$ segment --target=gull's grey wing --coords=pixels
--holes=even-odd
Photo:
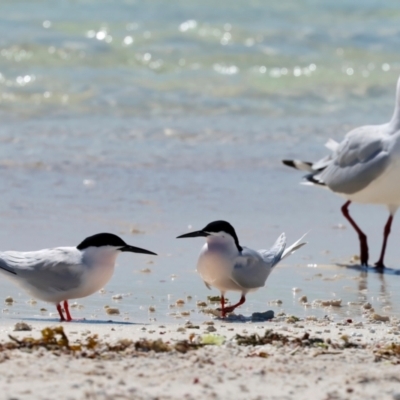
[[[16,279],[24,286],[28,285],[40,291],[51,292],[60,292],[72,290],[80,285],[84,271],[78,253],[75,257],[61,248],[51,249],[34,252],[6,252],[0,253],[0,268],[8,272],[11,277]]]
[[[328,186],[332,191],[347,194],[353,194],[367,187],[370,183],[384,172],[389,163],[389,154],[388,150],[389,144],[388,137],[384,131],[384,125],[379,126],[367,126],[358,128],[348,133],[345,138],[338,147],[330,162],[323,171],[312,176],[316,181]]]
[[[256,251],[243,247],[242,254],[235,259],[234,266],[231,278],[237,284],[245,289],[255,289],[264,286],[266,280],[271,271],[272,266],[265,263],[261,255]]]

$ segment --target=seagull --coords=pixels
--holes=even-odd
[[[89,296],[102,288],[109,281],[113,274],[117,255],[121,252],[130,252],[157,255],[150,251],[128,245],[119,237],[110,233],[100,233],[86,238],[77,247],[60,247],[28,252],[6,251],[0,253],[0,271],[17,283],[31,295],[41,300],[55,304],[60,317],[61,321],[72,321],[67,300]],[[62,302],[66,316],[66,319],[63,313]]]
[[[384,259],[388,238],[395,213],[400,205],[400,186],[399,182],[400,170],[400,77],[397,83],[396,99],[394,113],[390,121],[384,124],[358,127],[347,133],[343,141],[339,143],[331,139],[325,145],[332,153],[315,163],[296,160],[283,160],[283,164],[297,169],[306,171],[305,184],[321,186],[329,189],[345,198],[346,202],[341,208],[342,213],[358,234],[360,245],[360,261],[363,266],[368,266],[369,253],[367,237],[350,215],[348,208],[352,202],[375,204],[385,205],[390,213],[383,232],[383,242],[379,259],[374,265],[379,269],[385,268]]]
[[[284,233],[281,234],[271,249],[256,251],[240,245],[234,227],[228,222],[220,220],[209,223],[206,227],[198,231],[187,233],[176,238],[206,237],[206,242],[200,253],[197,266],[197,270],[207,287],[211,290],[211,285],[221,291],[221,313],[223,318],[245,302],[247,293],[254,291],[264,286],[266,281],[274,266],[287,256],[307,243],[300,243],[304,236],[285,250],[286,244],[286,237]],[[237,304],[225,308],[225,291],[241,291],[241,298]]]

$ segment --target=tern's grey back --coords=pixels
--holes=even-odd
[[[72,290],[79,287],[84,271],[81,262],[81,252],[75,248],[69,247],[63,248],[48,249],[31,252],[21,252],[9,251],[0,253],[0,269],[11,278],[13,278],[33,295],[38,298],[49,302],[55,294]]]

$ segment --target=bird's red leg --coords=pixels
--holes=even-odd
[[[70,314],[69,309],[68,301],[66,299],[64,302],[64,308],[66,315],[67,316],[66,321],[72,321],[72,318]]]
[[[56,305],[57,310],[60,316],[60,320],[63,321],[65,321],[65,318],[63,314],[63,310],[60,304],[60,303]]]
[[[221,306],[221,317],[224,318],[225,318],[226,314],[225,309],[225,299],[223,294],[221,294],[221,300],[220,298]]]
[[[391,227],[393,219],[393,215],[390,215],[385,226],[384,231],[384,237],[380,256],[379,260],[374,265],[378,268],[385,268],[383,260],[384,260],[384,258],[387,242],[388,237],[391,231]]]
[[[233,312],[236,308],[244,303],[246,299],[245,300],[245,295],[242,295],[238,303],[225,308],[225,313],[229,312]]]
[[[348,208],[352,201],[348,201],[342,206],[341,210],[344,216],[349,222],[351,225],[356,231],[358,235],[360,243],[360,257],[361,265],[369,266],[368,265],[369,251],[367,241],[367,237],[361,230],[352,218],[349,213]]]

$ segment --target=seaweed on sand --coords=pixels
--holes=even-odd
[[[130,349],[133,352],[166,352],[177,351],[182,353],[205,346],[203,344],[199,344],[187,341],[179,341],[175,343],[165,342],[160,339],[156,340],[142,339],[135,341],[127,339],[122,339],[112,343],[108,343],[104,341],[100,341],[97,335],[88,336],[82,341],[78,341],[72,344],[64,331],[63,327],[58,327],[52,328],[49,327],[42,329],[40,338],[26,337],[19,339],[9,334],[11,341],[0,344],[0,351],[20,349],[27,351],[36,350],[40,348],[55,352],[72,353],[77,356],[88,358],[96,358],[111,353],[120,353]]]
[[[235,338],[239,345],[248,346],[259,346],[269,344],[273,345],[299,347],[297,348],[306,347],[317,347],[325,349],[331,347],[335,349],[352,348],[361,348],[363,345],[351,342],[349,340],[345,340],[341,343],[333,343],[331,339],[324,340],[323,338],[315,337],[311,337],[309,333],[304,333],[304,335],[300,337],[292,337],[275,332],[271,328],[265,331],[263,337],[255,333],[246,336],[237,334]]]
[[[396,364],[400,364],[400,345],[399,343],[395,343],[391,343],[386,345],[382,347],[378,347],[374,352],[375,356],[375,361],[380,361],[383,359],[390,360],[394,363]]]

